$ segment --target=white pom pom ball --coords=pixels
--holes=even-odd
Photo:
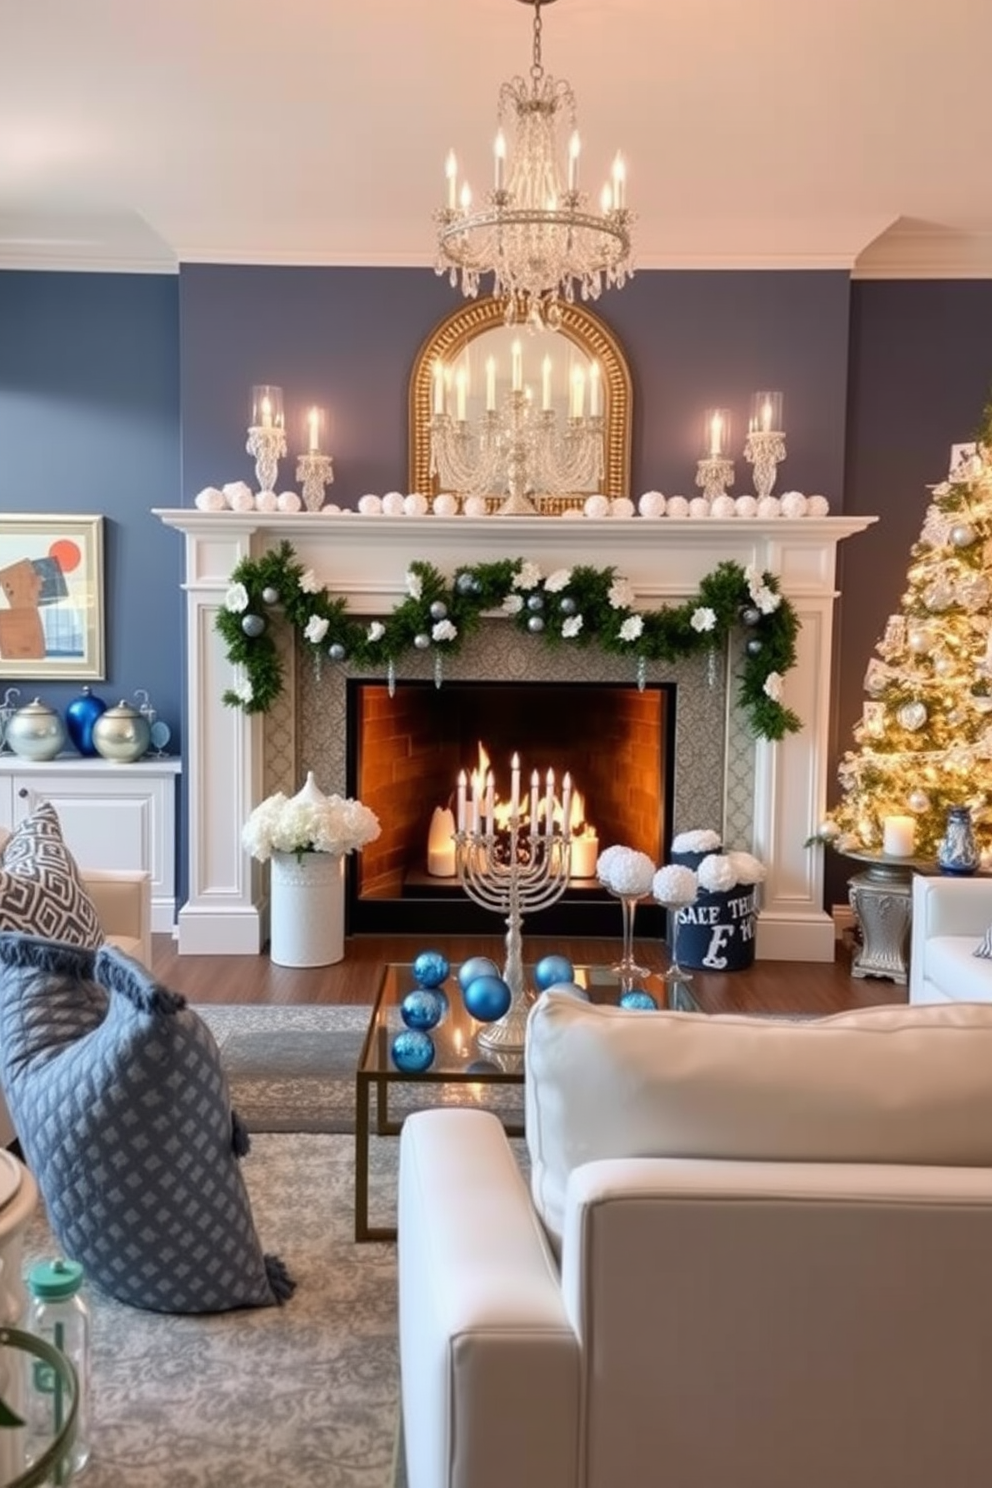
[[[382,514],[382,499],[378,494],[368,493],[359,498],[358,505],[358,512],[364,516],[376,516]]]
[[[215,487],[207,487],[200,491],[194,499],[194,506],[201,511],[217,511],[226,509],[227,502],[223,491]]]
[[[423,516],[428,513],[429,505],[427,498],[420,492],[406,494],[403,504],[403,511],[406,516],[415,518]]]
[[[586,517],[597,519],[608,517],[610,513],[610,504],[605,495],[597,493],[588,497],[584,504],[584,512]]]
[[[463,505],[463,509],[464,515],[471,517],[483,517],[487,515],[486,499],[480,495],[472,494],[465,498]]]
[[[710,500],[704,496],[695,496],[689,502],[689,516],[694,519],[707,519],[710,515]]]
[[[798,491],[788,491],[781,496],[781,515],[788,519],[797,519],[805,516],[807,504],[805,495]]]
[[[585,513],[581,507],[564,507],[559,514],[561,518],[574,520],[575,519],[584,519]]]
[[[646,518],[658,518],[665,512],[665,497],[660,491],[651,490],[642,494],[638,502],[638,509],[641,515]]]
[[[287,490],[280,493],[277,498],[277,507],[279,511],[285,514],[295,513],[302,509],[302,502],[300,497],[295,491]]]
[[[689,503],[683,495],[674,495],[667,499],[665,511],[667,516],[678,519],[686,518],[689,514]]]
[[[235,510],[243,510],[254,509],[254,497],[251,488],[243,481],[225,483],[222,489],[222,493],[228,506]],[[248,505],[244,504],[246,495],[248,499]]]
[[[736,502],[734,498],[726,494],[722,494],[713,499],[710,510],[710,517],[718,519],[727,519],[736,517],[737,513]]]
[[[405,499],[403,493],[396,491],[389,491],[382,498],[381,509],[383,514],[389,516],[403,516],[405,511]]]
[[[635,513],[635,508],[633,502],[627,498],[622,497],[613,499],[610,505],[610,513],[613,518],[624,519],[632,518]]]
[[[321,509],[320,515],[340,515],[342,514],[340,506],[335,503],[329,503]]]
[[[769,519],[778,518],[781,514],[781,504],[779,498],[772,496],[759,498],[757,510],[758,519]]]
[[[758,502],[754,495],[750,494],[745,494],[736,498],[735,503],[736,513],[739,518],[753,518],[757,515],[758,507]]]
[[[826,517],[829,513],[829,502],[827,498],[819,493],[808,497],[806,507],[806,513],[807,517],[821,518]]]
[[[434,497],[432,507],[434,515],[441,517],[451,517],[457,515],[458,505],[457,497],[449,492],[443,492]]]
[[[255,497],[255,508],[260,511],[267,512],[272,512],[278,510],[278,498],[275,492],[269,490],[257,493]]]

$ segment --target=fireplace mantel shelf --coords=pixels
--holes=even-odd
[[[823,909],[823,854],[803,844],[825,812],[828,779],[831,670],[837,544],[876,522],[873,516],[757,520],[731,519],[403,518],[240,512],[207,513],[185,508],[155,510],[154,516],[183,534],[185,547],[187,711],[188,900],[178,915],[180,953],[258,953],[267,938],[264,881],[241,846],[241,827],[262,793],[264,740],[260,720],[223,705],[221,696],[238,680],[214,623],[236,564],[289,541],[303,564],[355,614],[380,615],[406,597],[405,576],[413,560],[431,561],[446,577],[463,565],[520,557],[538,563],[545,573],[579,564],[613,568],[633,586],[636,603],[644,608],[686,599],[721,561],[734,561],[777,576],[798,617],[797,664],[786,676],[784,701],[802,720],[802,731],[776,743],[758,739],[754,747],[753,841],[746,845],[768,866],[756,941],[758,958],[821,961],[834,959],[834,925]]]

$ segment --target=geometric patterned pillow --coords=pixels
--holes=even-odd
[[[103,942],[104,937],[97,911],[83,887],[77,865],[64,841],[58,815],[49,803],[42,803],[17,826],[0,853],[0,931],[14,931],[93,949]]]
[[[62,1253],[83,1263],[88,1278],[123,1302],[156,1312],[199,1313],[280,1303],[292,1294],[293,1284],[280,1260],[262,1253],[238,1159],[248,1148],[242,1123],[231,1111],[226,1079],[215,1038],[184,998],[155,983],[140,965],[108,945],[96,952],[19,934],[0,934],[0,1076],[27,1163],[39,1183],[51,1227]]]
[[[974,950],[973,955],[985,958],[992,959],[992,924],[984,934],[978,945]]]

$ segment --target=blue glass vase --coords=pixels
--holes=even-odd
[[[975,873],[980,865],[980,856],[974,833],[970,808],[963,806],[956,806],[948,808],[944,835],[937,849],[937,863],[942,872],[950,874],[967,875]]]
[[[93,694],[87,685],[82,690],[81,695],[70,702],[66,708],[66,728],[70,741],[80,754],[89,757],[96,756],[98,752],[93,741],[93,726],[107,708],[107,703]]]

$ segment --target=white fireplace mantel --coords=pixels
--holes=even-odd
[[[763,889],[757,946],[758,958],[830,961],[834,954],[834,926],[823,908],[822,853],[804,848],[804,840],[824,815],[827,789],[829,708],[837,543],[874,523],[875,517],[756,520],[371,517],[314,514],[212,513],[176,508],[153,513],[184,535],[187,650],[186,786],[188,809],[188,898],[178,917],[180,953],[255,954],[263,945],[264,919],[255,897],[258,877],[241,845],[241,827],[262,793],[262,720],[224,706],[221,696],[237,679],[214,623],[236,563],[289,541],[304,564],[356,614],[385,614],[406,596],[405,576],[411,561],[428,560],[448,575],[461,565],[521,557],[538,563],[544,572],[575,565],[612,566],[630,580],[641,608],[682,601],[720,561],[730,560],[776,574],[800,621],[797,666],[786,675],[784,701],[802,720],[802,731],[777,743],[759,740],[755,751],[753,851],[770,869]]]

